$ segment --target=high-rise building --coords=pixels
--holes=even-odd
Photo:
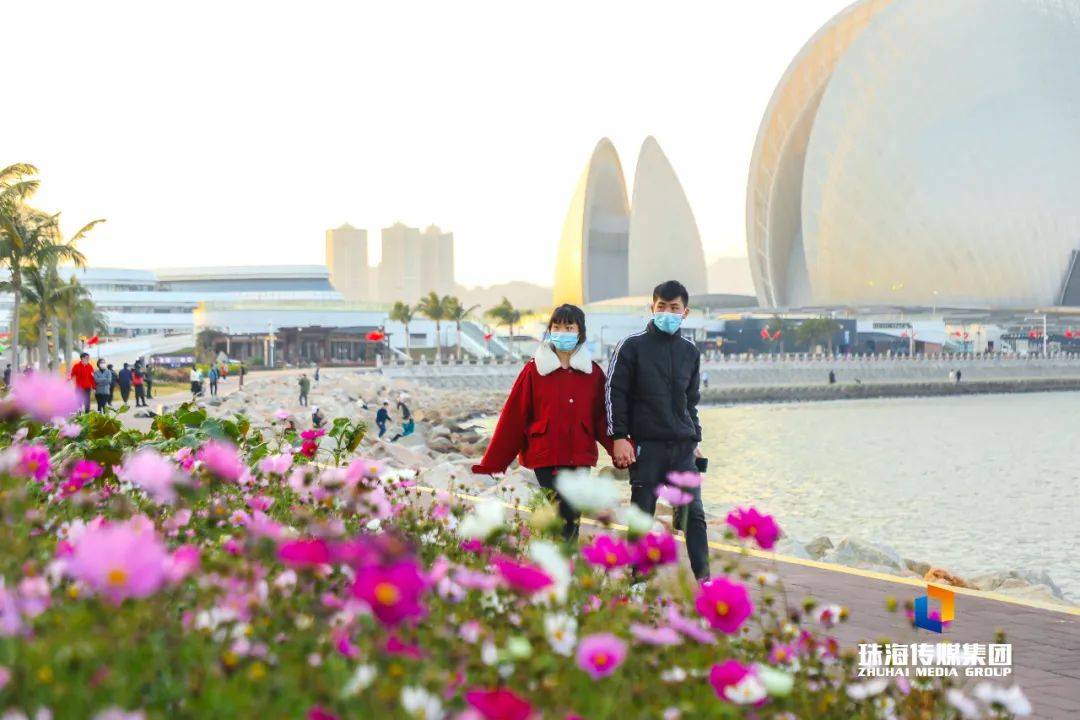
[[[377,298],[383,302],[403,301],[411,304],[432,290],[441,295],[453,292],[455,286],[453,233],[445,233],[433,224],[421,233],[419,229],[409,227],[399,222],[388,228],[384,228],[381,235],[382,259],[377,272]]]
[[[348,300],[361,301],[372,299],[371,276],[368,258],[367,230],[354,228],[347,223],[339,227],[326,231],[325,259],[330,275],[331,284]]]
[[[440,295],[444,295],[453,292],[455,283],[454,264],[454,250],[453,233],[445,233],[436,226],[431,224],[423,233],[421,239],[422,250],[421,271],[421,282],[424,293],[434,291]]]

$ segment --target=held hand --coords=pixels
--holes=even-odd
[[[694,452],[694,456],[695,458],[699,458],[703,457],[703,455],[701,451],[699,446],[695,446]]]
[[[630,467],[635,461],[635,452],[632,443],[628,440],[626,438],[615,440],[613,450],[613,461],[616,467],[622,469]]]

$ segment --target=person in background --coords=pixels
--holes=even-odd
[[[95,385],[95,394],[98,412],[104,412],[110,401],[113,378],[112,372],[108,369],[104,360],[98,359],[97,368],[93,374]]]
[[[828,383],[831,385],[836,384],[836,375],[834,371],[830,370],[828,374]]]
[[[132,380],[132,372],[128,363],[123,363],[122,367],[117,376],[117,382],[120,392],[122,401],[125,405],[129,402]]]
[[[109,363],[107,367],[111,375],[112,380],[110,385],[109,402],[110,407],[115,401],[115,394],[118,384],[118,375],[113,364]]]
[[[96,387],[93,368],[90,362],[90,357],[89,353],[81,352],[79,362],[73,365],[69,375],[74,382],[77,388],[83,397],[83,411],[89,413],[91,409],[91,396],[94,392]]]
[[[554,309],[547,326],[547,338],[539,345],[533,358],[524,365],[501,412],[494,432],[481,462],[471,468],[474,473],[495,474],[504,472],[517,455],[522,466],[532,469],[541,487],[557,494],[556,479],[560,472],[594,467],[599,457],[598,442],[611,454],[613,445],[607,434],[607,412],[604,401],[605,374],[585,347],[586,331],[584,312],[577,306],[565,304]],[[559,512],[564,522],[562,537],[569,542],[575,541],[579,532],[580,514],[559,495],[558,500]]]
[[[701,376],[701,383],[703,388],[707,389],[709,386],[709,381],[710,379],[708,371],[702,371]]]
[[[190,385],[192,396],[192,402],[194,402],[202,392],[202,374],[194,363],[189,373]]]
[[[306,373],[301,375],[298,381],[299,391],[299,404],[302,406],[308,406],[308,397],[311,386],[311,382]]]
[[[317,385],[320,380],[320,365],[316,362],[314,365],[314,381]]]
[[[402,418],[403,423],[412,419],[411,411],[406,403],[408,397],[403,392],[399,397],[397,403],[397,408]]]
[[[218,392],[218,382],[220,375],[217,365],[212,364],[209,371],[208,376],[210,393],[211,397],[216,397]]]
[[[238,387],[242,388],[244,381],[244,377],[246,373],[246,368],[242,362],[241,362],[239,366],[238,375],[239,378]]]
[[[6,388],[10,389],[11,383],[12,369],[12,365],[8,362],[3,373],[3,383]]]
[[[649,515],[655,514],[658,491],[672,472],[697,472],[698,445],[702,439],[697,410],[700,394],[700,352],[694,343],[681,335],[680,328],[689,311],[689,293],[683,284],[672,280],[658,285],[653,291],[652,318],[644,329],[623,339],[616,348],[611,361],[606,388],[606,400],[609,413],[607,431],[614,444],[614,459],[617,467],[630,468],[631,502]],[[700,487],[691,489],[685,534],[692,569],[699,582],[710,577],[707,531]]]
[[[322,427],[325,423],[325,417],[317,406],[313,408],[312,419],[313,427],[317,429]]]
[[[395,442],[399,439],[411,435],[415,430],[415,421],[411,416],[407,419],[403,419],[401,432],[395,434],[390,440],[390,442]]]
[[[388,408],[389,404],[388,402],[384,401],[376,414],[376,424],[379,429],[378,437],[382,438],[387,431],[387,424],[390,420],[390,416]]]
[[[146,406],[145,399],[152,398],[153,378],[153,372],[150,363],[142,363],[141,366],[143,381],[145,388],[145,396],[143,406]]]
[[[136,407],[147,407],[144,368],[140,363],[136,363],[131,373],[132,385],[135,393]]]

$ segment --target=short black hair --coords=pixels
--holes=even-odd
[[[681,299],[684,305],[689,305],[689,294],[687,288],[681,283],[675,280],[668,280],[656,286],[653,291],[653,301],[654,303],[659,299],[670,301],[677,299]]]
[[[586,321],[584,312],[580,307],[570,304],[562,304],[554,309],[547,325],[549,333],[552,326],[557,323],[565,325],[572,324],[576,324],[578,328],[578,345],[584,343],[586,339]]]
[[[89,356],[91,355],[87,352],[82,352],[80,355],[80,359],[87,358],[91,357]]]

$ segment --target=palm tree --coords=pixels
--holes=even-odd
[[[529,312],[528,310],[520,310],[514,307],[506,297],[504,296],[499,304],[489,310],[484,314],[488,317],[496,321],[496,325],[504,325],[508,326],[510,339],[510,348],[512,354],[516,354],[514,339],[514,328],[520,321],[523,315]]]
[[[436,322],[436,356],[441,359],[442,355],[441,336],[441,321],[448,319],[447,312],[447,305],[450,298],[447,296],[440,298],[436,292],[432,291],[429,294],[421,298],[416,308],[417,312]]]
[[[473,305],[467,308],[463,306],[459,298],[452,296],[444,297],[446,315],[446,319],[455,323],[456,331],[456,359],[460,362],[462,356],[461,333],[462,322],[468,318],[480,305]]]
[[[405,340],[406,354],[410,353],[411,348],[409,326],[413,319],[413,308],[409,305],[401,301],[397,301],[392,308],[387,319],[401,323],[404,327],[405,333]]]
[[[53,305],[54,313],[54,321],[64,323],[63,363],[70,369],[75,345],[75,324],[80,305],[84,301],[89,302],[90,296],[89,291],[73,276],[57,289]]]

